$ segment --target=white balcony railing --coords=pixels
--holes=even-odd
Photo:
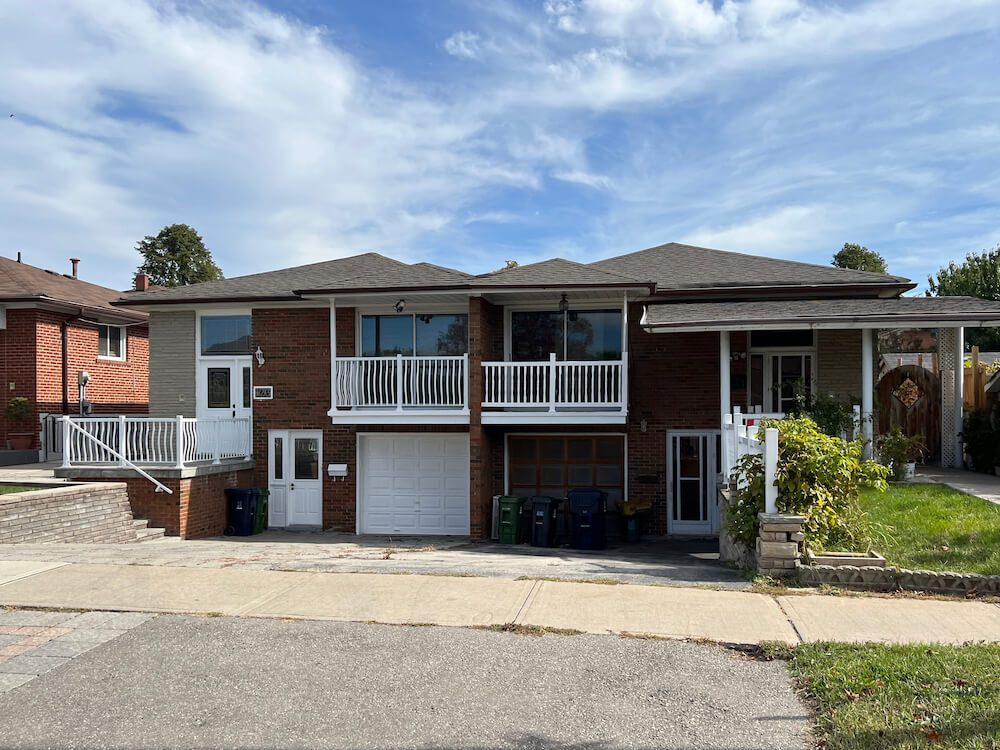
[[[623,353],[620,361],[557,361],[553,353],[547,362],[484,362],[484,391],[482,404],[483,408],[526,409],[552,412],[571,410],[614,410],[624,412],[627,404],[627,354]]]
[[[394,357],[368,357],[338,358],[334,360],[335,386],[333,390],[334,409],[346,407],[357,410],[369,409],[382,410],[443,410],[468,411],[468,355],[456,356],[408,356],[398,355]]]
[[[165,419],[144,417],[118,416],[106,417],[68,418],[77,429],[63,431],[63,466],[113,466],[180,467],[204,463],[217,463],[223,460],[249,458],[251,454],[251,424],[249,418],[200,419],[179,417]]]

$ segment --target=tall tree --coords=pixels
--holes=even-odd
[[[888,268],[885,260],[878,252],[870,250],[866,247],[855,243],[845,243],[842,249],[833,256],[832,265],[840,268],[860,270],[881,273],[888,273]]]
[[[976,253],[969,253],[963,263],[957,264],[953,261],[946,267],[940,269],[935,276],[928,277],[929,290],[926,296],[971,296],[1000,302],[1000,243],[994,249]],[[979,346],[982,350],[1000,351],[1000,328],[966,328],[966,340],[969,344]]]
[[[169,287],[181,286],[224,278],[221,270],[214,262],[210,252],[205,246],[202,239],[194,229],[185,224],[174,224],[163,228],[156,236],[147,236],[136,245],[136,249],[143,257],[143,262],[138,269],[139,273],[147,274],[153,284]]]

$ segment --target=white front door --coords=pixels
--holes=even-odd
[[[359,532],[373,534],[467,535],[470,531],[469,439],[467,434],[423,433],[411,434],[359,435],[359,514]]]
[[[718,533],[719,523],[717,508],[717,476],[721,468],[719,464],[719,432],[669,432],[667,442],[668,489],[668,533],[682,535],[705,535]]]
[[[198,391],[196,402],[197,414],[198,419],[210,419],[244,417],[249,417],[251,413],[252,397],[252,361],[250,357],[229,358],[225,357],[206,357],[199,360]]]
[[[279,431],[271,430],[268,434],[268,456],[269,526],[279,527],[298,526],[322,527],[322,433],[318,431]]]

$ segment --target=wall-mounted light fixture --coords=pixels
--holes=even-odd
[[[404,299],[400,299],[394,304],[394,308],[397,313],[402,313],[405,309],[406,304]]]
[[[259,367],[262,367],[265,361],[264,355],[260,346],[258,346],[255,352],[255,356]]]
[[[741,352],[737,351],[738,352],[731,352],[730,357],[731,361],[738,361],[747,359],[747,354],[745,351]]]
[[[559,311],[564,313],[569,310],[569,304],[566,293],[562,293],[559,303],[558,307]]]

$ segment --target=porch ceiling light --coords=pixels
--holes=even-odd
[[[401,313],[404,311],[406,304],[404,299],[400,299],[394,304],[394,308],[397,313]]]
[[[568,311],[569,307],[569,304],[566,293],[562,293],[559,303],[558,307],[559,311],[564,313]]]

